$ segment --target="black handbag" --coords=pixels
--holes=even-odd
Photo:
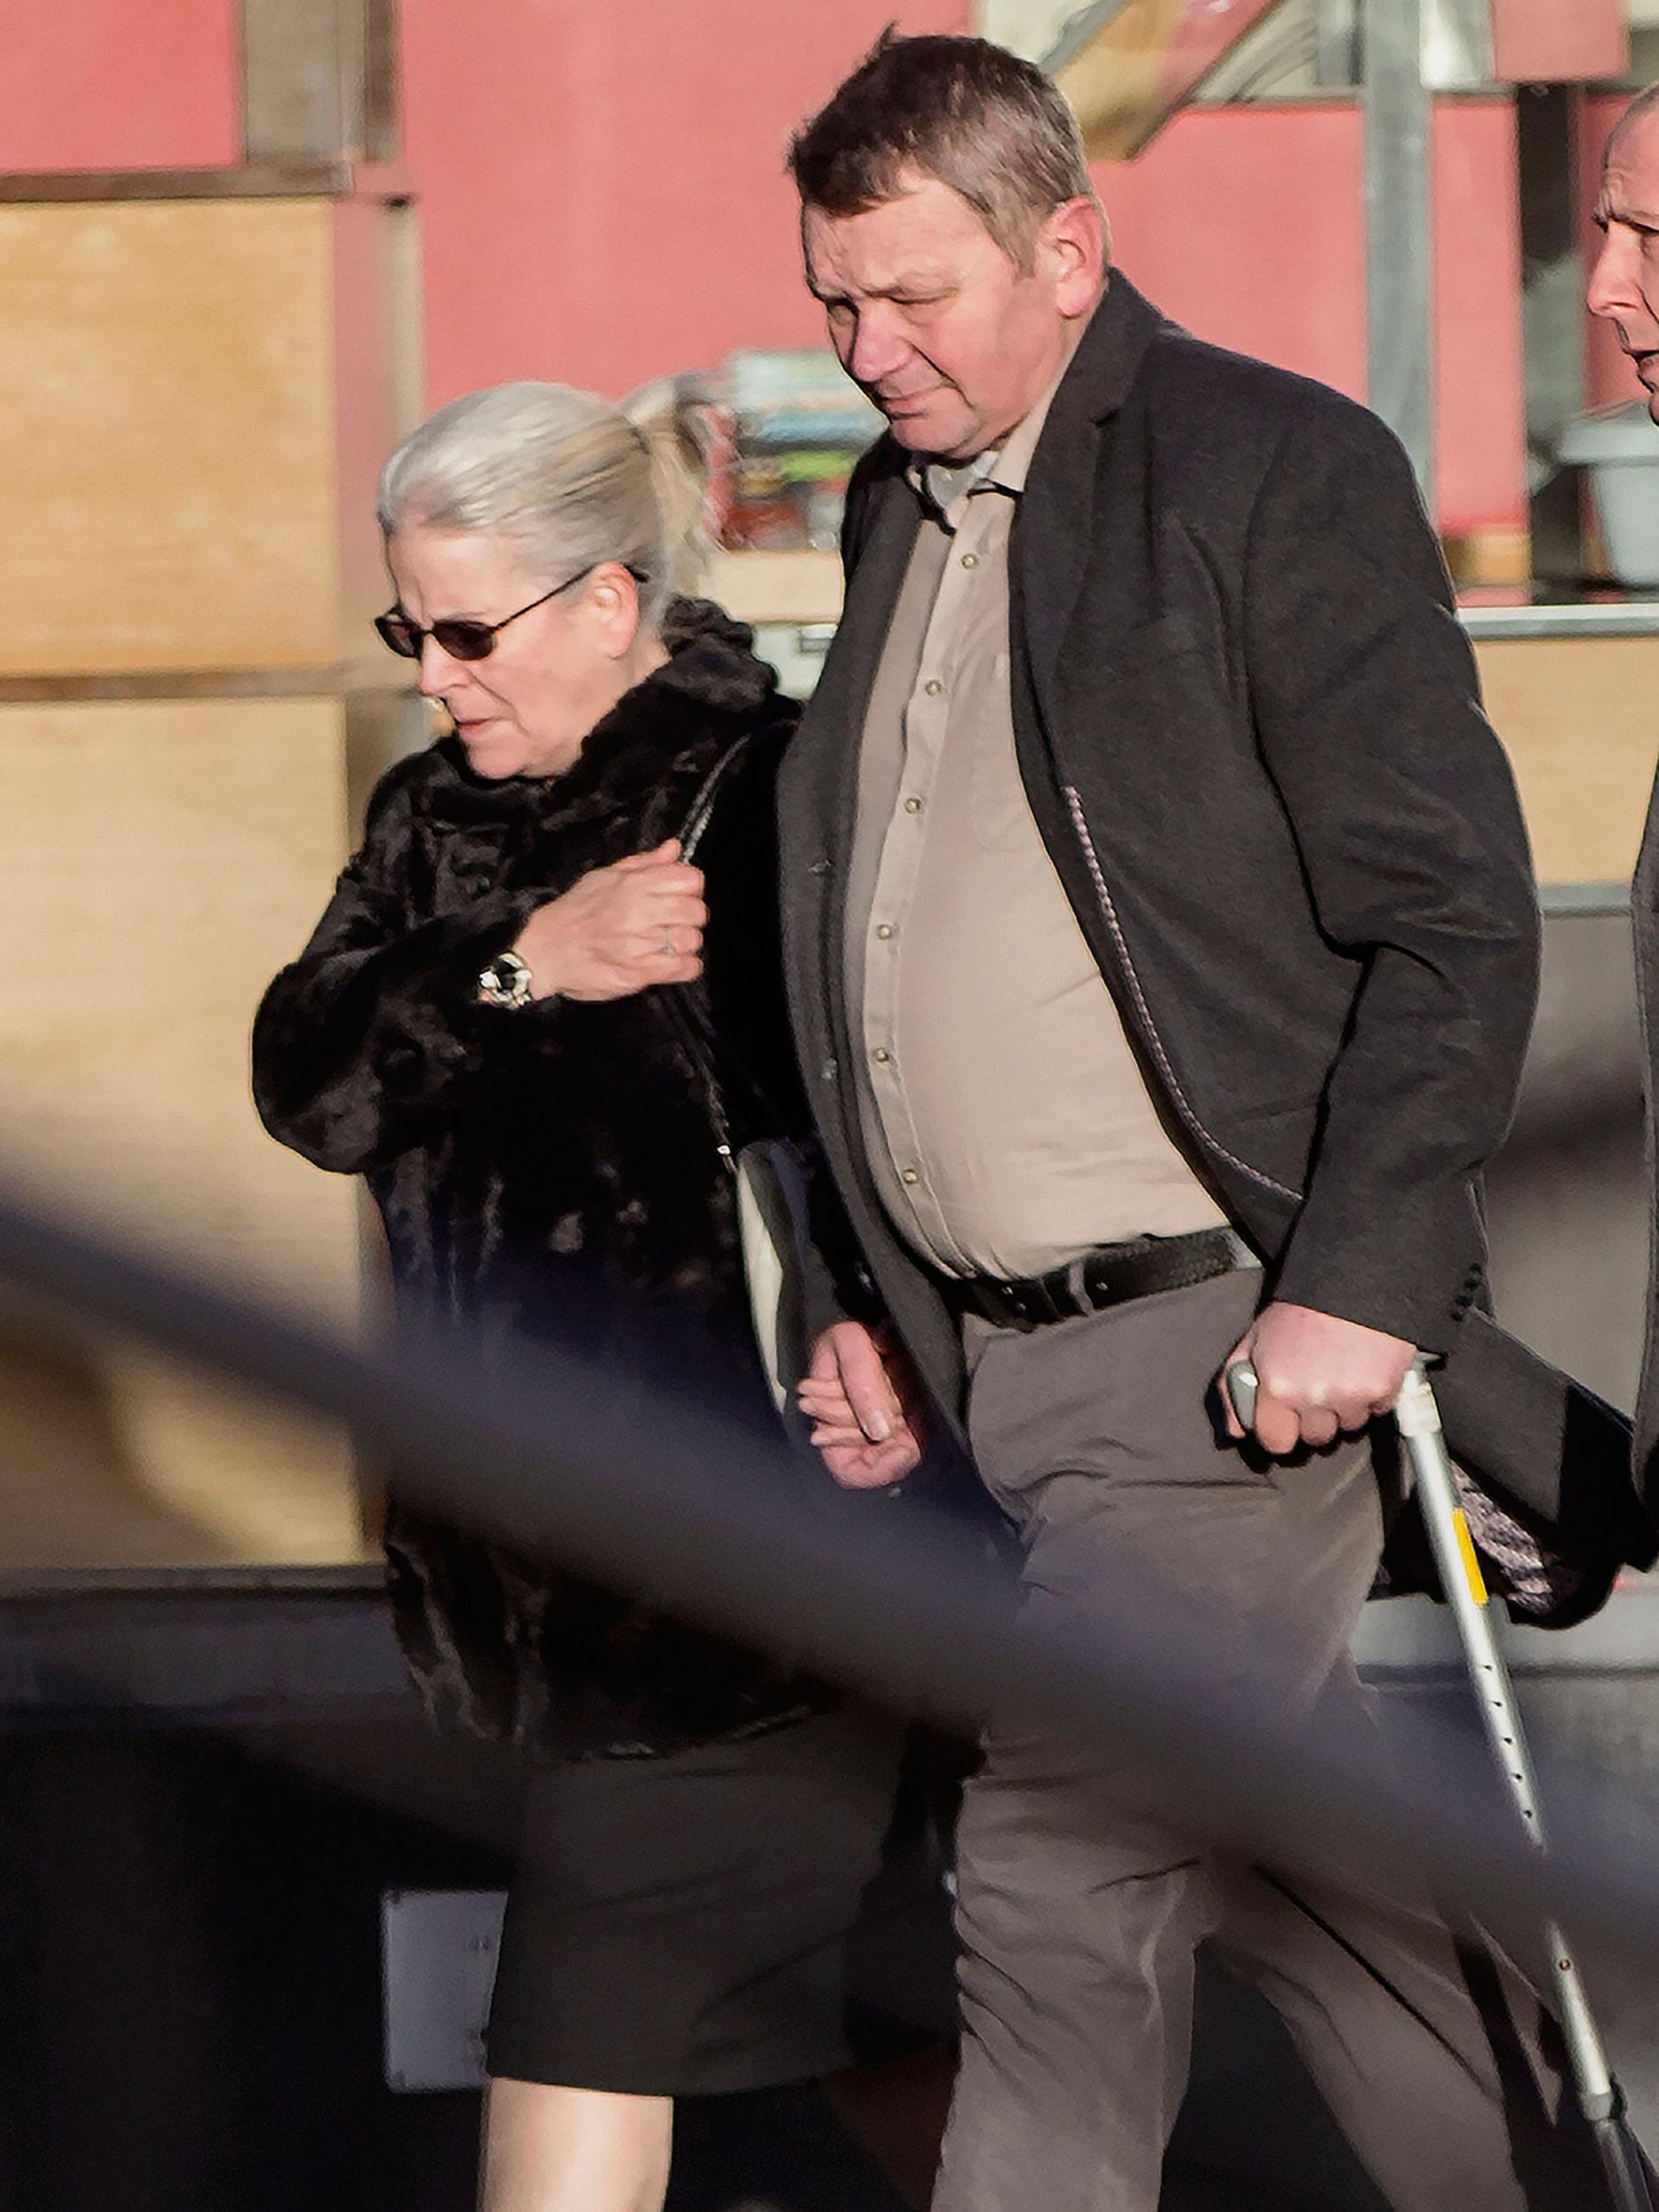
[[[718,1061],[718,1049],[704,1005],[682,987],[664,987],[659,996],[702,1083],[717,1150],[732,1177],[751,1324],[759,1356],[779,1411],[788,1419],[794,1417],[794,1388],[804,1374],[809,1356],[804,1286],[813,1265],[810,1225],[811,1160],[808,1143],[780,1135],[735,1142]],[[683,859],[692,861],[708,826],[721,785],[749,741],[738,739],[711,767],[698,791],[678,836]],[[765,1105],[764,1087],[744,1070],[741,1078],[757,1104]]]

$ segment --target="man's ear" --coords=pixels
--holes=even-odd
[[[1093,197],[1079,196],[1062,204],[1047,218],[1039,232],[1036,242],[1037,266],[1053,281],[1056,306],[1070,319],[1087,314],[1095,302],[1105,277],[1110,243],[1103,211]]]

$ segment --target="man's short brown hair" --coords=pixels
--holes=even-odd
[[[794,136],[787,163],[805,206],[833,217],[859,213],[898,196],[906,170],[934,178],[956,191],[972,207],[997,243],[1017,265],[1028,268],[1036,232],[1053,210],[1074,199],[1094,196],[1076,121],[1056,85],[1037,66],[983,39],[939,35],[899,37],[889,27],[864,62]]]

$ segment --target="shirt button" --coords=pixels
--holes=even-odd
[[[923,687],[926,695],[930,697],[936,697],[941,695],[944,687],[942,682],[937,679],[929,679]]]
[[[821,1079],[826,1083],[832,1083],[835,1081],[838,1072],[838,1063],[833,1056],[823,1063],[821,1070]]]
[[[872,1056],[876,1064],[885,1065],[889,1062],[891,1055],[886,1048],[876,1048]]]
[[[904,812],[913,816],[922,812],[923,802],[918,796],[911,796],[905,799],[903,803]]]
[[[962,555],[961,563],[962,567],[966,570],[972,570],[977,567],[979,557],[972,552]]]
[[[895,935],[893,925],[884,923],[878,925],[875,932],[876,937],[882,941],[887,941]]]
[[[908,1187],[916,1186],[919,1180],[918,1171],[914,1167],[907,1167],[902,1171],[902,1182]]]

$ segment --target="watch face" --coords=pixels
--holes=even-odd
[[[532,996],[530,973],[526,963],[510,953],[497,956],[487,964],[480,973],[479,980],[480,995],[488,1002],[504,1007],[518,1007],[528,1003]]]

